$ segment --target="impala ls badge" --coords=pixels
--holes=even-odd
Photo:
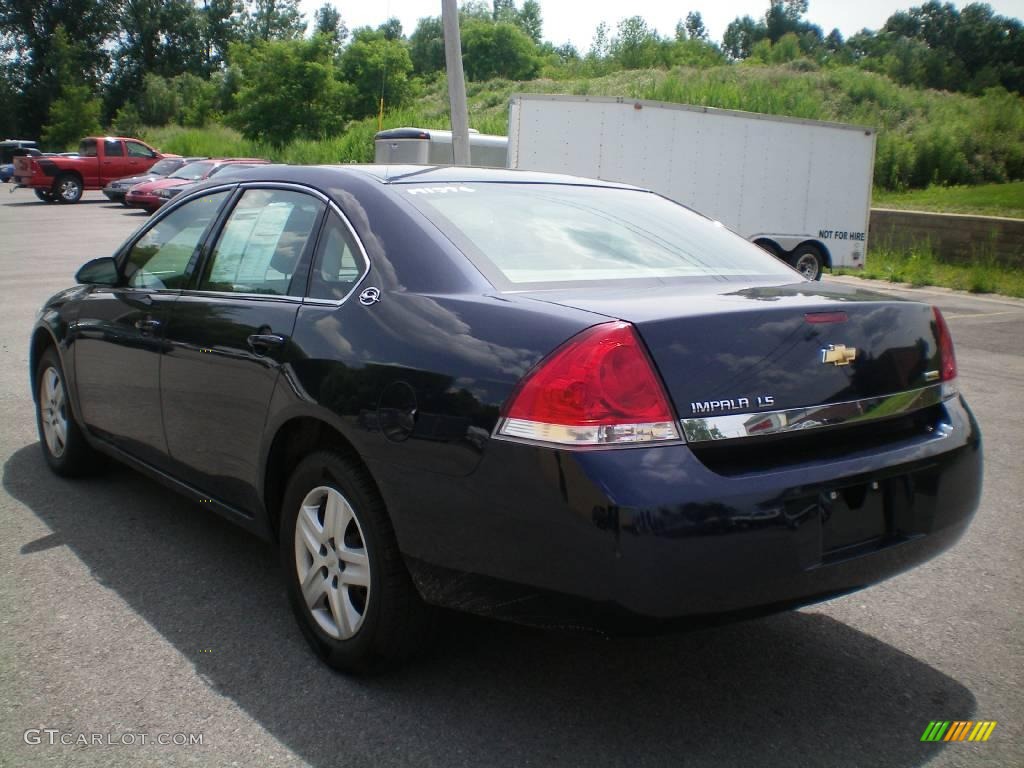
[[[856,348],[846,346],[842,344],[836,345],[829,345],[827,349],[821,349],[822,358],[821,361],[824,364],[832,364],[836,366],[843,366],[848,365],[856,359],[857,352]]]
[[[359,300],[361,304],[368,306],[372,305],[380,301],[380,290],[375,287],[368,287],[361,292],[359,296]]]

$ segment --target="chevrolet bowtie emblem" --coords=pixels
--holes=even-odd
[[[822,364],[828,364],[830,363],[836,366],[844,366],[849,364],[856,359],[857,352],[856,348],[846,346],[842,344],[836,345],[829,345],[827,349],[822,349]]]

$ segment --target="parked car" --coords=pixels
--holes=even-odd
[[[118,179],[110,182],[103,190],[103,194],[112,201],[125,204],[125,196],[130,188],[139,184],[157,180],[165,177],[187,164],[207,159],[203,157],[184,157],[173,155],[167,155],[151,167],[147,173]]]
[[[722,226],[656,194],[619,184],[522,171],[404,166],[263,166],[184,192],[112,255],[85,263],[74,286],[48,299],[33,330],[29,366],[43,457],[58,475],[89,473],[99,453],[115,457],[257,534],[277,541],[292,608],[310,645],[329,665],[352,670],[406,656],[423,643],[435,604],[536,624],[648,626],[671,618],[772,611],[842,595],[911,568],[951,546],[965,532],[979,499],[982,462],[979,428],[958,388],[953,341],[939,309],[839,284],[813,282]]]
[[[129,189],[125,197],[125,204],[129,207],[141,208],[152,213],[188,186],[207,179],[230,166],[239,165],[250,167],[260,164],[267,164],[268,161],[257,158],[232,158],[228,159],[207,159],[186,165],[164,178],[136,185]]]
[[[15,159],[15,181],[18,186],[32,188],[39,199],[47,202],[78,203],[84,190],[101,189],[114,179],[143,173],[163,157],[162,153],[137,139],[114,137],[88,137],[81,140],[78,152],[33,158],[21,157]]]

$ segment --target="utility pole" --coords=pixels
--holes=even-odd
[[[462,58],[457,0],[442,0],[442,18],[451,118],[453,157],[455,165],[470,165],[470,158],[468,112]]]

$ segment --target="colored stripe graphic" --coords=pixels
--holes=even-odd
[[[998,721],[930,721],[919,741],[926,742],[953,742],[972,741],[979,742],[988,741]]]
[[[961,741],[966,734],[968,729],[972,723],[969,721],[955,721],[947,734],[945,741]]]
[[[941,740],[950,725],[950,721],[931,721],[922,736],[920,741],[937,741]]]

